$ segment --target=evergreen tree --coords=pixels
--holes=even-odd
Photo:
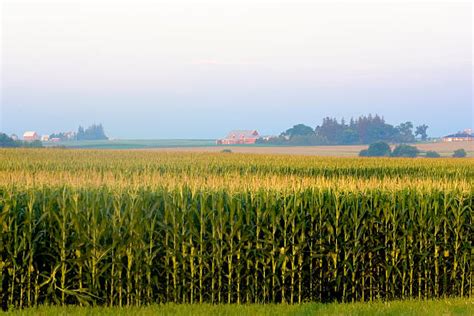
[[[108,138],[106,135],[103,127],[102,124],[94,124],[85,129],[81,126],[79,126],[77,134],[77,139],[80,140],[107,140]]]

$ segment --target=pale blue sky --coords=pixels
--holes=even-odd
[[[262,0],[218,1],[126,1],[88,0],[76,1],[2,0],[1,81],[2,93],[0,131],[20,134],[27,130],[36,130],[41,134],[75,129],[80,125],[102,122],[110,136],[120,138],[214,138],[222,136],[230,129],[257,129],[264,134],[277,134],[296,123],[304,123],[314,127],[326,116],[345,117],[374,113],[384,115],[387,121],[394,124],[411,119],[415,124],[428,123],[432,136],[439,136],[473,126],[472,85],[472,6],[470,2],[442,1],[268,1]]]

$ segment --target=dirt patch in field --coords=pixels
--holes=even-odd
[[[442,154],[446,154],[451,155],[455,150],[460,149],[462,148],[466,150],[466,152],[470,153],[471,155],[474,154],[474,142],[472,141],[468,141],[464,142],[450,142],[432,143],[416,144],[415,146],[419,148],[420,150],[425,151],[436,151]]]

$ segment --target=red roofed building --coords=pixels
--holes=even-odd
[[[26,141],[32,141],[39,140],[40,138],[38,134],[36,132],[32,131],[28,131],[23,134],[23,140]]]
[[[259,140],[260,136],[258,132],[259,131],[254,130],[234,130],[236,131],[232,131],[225,137],[227,138],[217,140],[217,144],[224,145],[248,144],[255,144],[258,138]]]

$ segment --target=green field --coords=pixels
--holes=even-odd
[[[471,298],[473,290],[472,248],[474,196],[474,176],[473,159],[328,158],[301,156],[206,153],[172,153],[168,152],[40,149],[0,149],[0,301],[3,308],[23,308],[41,305],[89,305],[126,307],[162,304],[174,308],[168,303],[198,304],[196,308],[215,308],[207,304],[241,304],[264,308],[257,304],[324,302],[359,302],[442,299],[448,297]],[[326,308],[331,305],[275,306],[275,308]]]
[[[160,139],[154,140],[151,139],[147,140],[112,140],[90,141],[69,141],[57,143],[44,142],[44,147],[58,147],[82,149],[120,149],[125,150],[130,149],[175,152],[219,152],[225,149],[229,149],[235,153],[276,154],[318,156],[349,157],[357,157],[362,149],[367,149],[368,145],[315,146],[293,146],[261,144],[253,145],[234,145],[228,146],[220,145],[216,145],[215,140],[183,139]],[[465,149],[468,157],[474,157],[474,142],[432,142],[428,143],[417,143],[412,145],[417,147],[422,153],[420,156],[423,157],[423,152],[430,151],[436,151],[443,157],[451,157],[454,151],[461,148]]]
[[[182,139],[158,139],[154,140],[108,140],[86,141],[67,141],[56,143],[45,142],[44,147],[50,147],[63,146],[69,148],[83,148],[106,149],[135,149],[158,148],[190,147],[216,146],[215,140],[204,140]]]
[[[232,316],[289,315],[403,315],[409,316],[458,315],[472,315],[474,311],[474,301],[470,299],[447,299],[436,301],[404,301],[344,304],[333,303],[329,304],[306,303],[299,305],[212,305],[205,304],[183,305],[172,304],[130,308],[72,307],[41,307],[7,313],[7,315],[37,315],[41,316],[54,315],[133,315],[141,316],[152,315],[191,315],[195,316],[224,315]]]

